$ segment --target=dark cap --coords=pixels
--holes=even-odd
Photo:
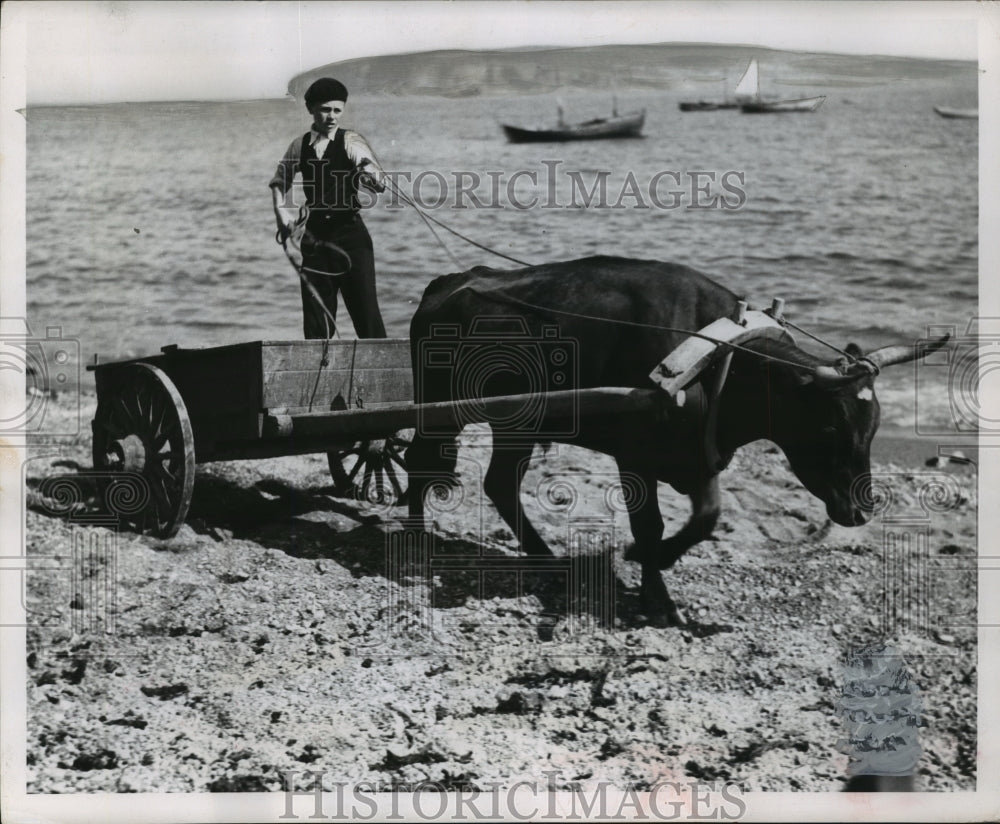
[[[345,86],[339,81],[332,78],[325,77],[317,80],[310,85],[306,91],[304,97],[306,108],[311,110],[314,105],[334,100],[347,101],[348,92]]]

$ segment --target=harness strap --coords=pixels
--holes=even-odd
[[[733,354],[730,350],[723,357],[719,365],[708,400],[707,417],[703,445],[707,468],[713,475],[722,469],[722,460],[718,448],[718,411],[720,406],[719,402],[729,371]]]
[[[718,431],[718,413],[722,391],[728,376],[734,352],[729,348],[723,355],[716,372],[708,399],[707,416],[703,444],[707,467],[713,475],[721,470],[722,459],[718,449],[717,437]],[[747,326],[747,302],[739,301],[733,315],[733,322],[740,326]]]

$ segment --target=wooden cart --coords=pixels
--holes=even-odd
[[[576,389],[414,405],[409,339],[261,341],[191,350],[168,345],[156,356],[93,365],[99,402],[93,423],[93,465],[115,483],[115,476],[145,479],[142,501],[128,521],[135,530],[169,538],[182,526],[191,501],[196,463],[327,452],[334,484],[340,490],[380,504],[403,502],[407,486],[405,458],[407,430],[444,424],[510,420],[542,398],[546,418],[558,421],[583,416],[656,411],[664,414],[672,403],[684,401],[680,393],[715,356],[720,341],[738,342],[750,337],[786,334],[773,319],[761,313],[741,311],[737,322],[718,320],[670,354],[650,377],[657,388],[611,387]]]
[[[408,339],[344,341],[258,341],[218,347],[190,349],[168,346],[157,356],[93,364],[99,401],[92,425],[94,468],[107,472],[111,484],[116,473],[140,474],[145,480],[147,502],[127,519],[134,530],[168,538],[183,525],[191,500],[196,463],[327,452],[334,484],[340,491],[382,503],[403,501],[406,490],[405,450],[409,442],[407,430],[460,416],[466,422],[500,419],[538,398],[527,394],[415,406]],[[649,404],[655,391],[624,388],[545,393],[548,415],[575,414],[584,406],[608,413]]]
[[[395,339],[372,341],[260,341],[208,348],[187,349],[167,345],[158,356],[93,365],[99,402],[92,425],[94,469],[141,473],[148,483],[149,505],[136,513],[133,528],[165,537],[175,534],[186,517],[191,498],[196,463],[322,452],[328,452],[335,486],[346,488],[359,481],[365,494],[402,496],[405,489],[403,453],[407,442],[395,433],[408,427],[400,426],[361,435],[350,429],[351,412],[412,406],[413,391],[408,340]],[[342,427],[334,427],[320,438],[293,430],[293,415],[314,413],[347,414]]]

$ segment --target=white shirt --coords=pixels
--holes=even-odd
[[[344,129],[344,143],[346,154],[353,164],[358,167],[364,166],[365,171],[371,173],[380,185],[384,185],[385,174],[367,141],[359,133]],[[299,170],[302,152],[303,135],[292,141],[278,165],[275,174],[269,183],[269,187],[279,189],[284,195],[291,189],[294,177]],[[317,157],[322,157],[328,146],[336,136],[336,128],[327,136],[311,128],[309,135],[310,146],[314,149]]]

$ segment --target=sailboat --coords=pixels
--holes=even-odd
[[[768,101],[761,98],[760,91],[759,70],[757,58],[752,58],[747,68],[736,87],[735,94],[737,100],[743,113],[773,113],[814,112],[825,102],[826,96],[786,100],[776,100]]]

